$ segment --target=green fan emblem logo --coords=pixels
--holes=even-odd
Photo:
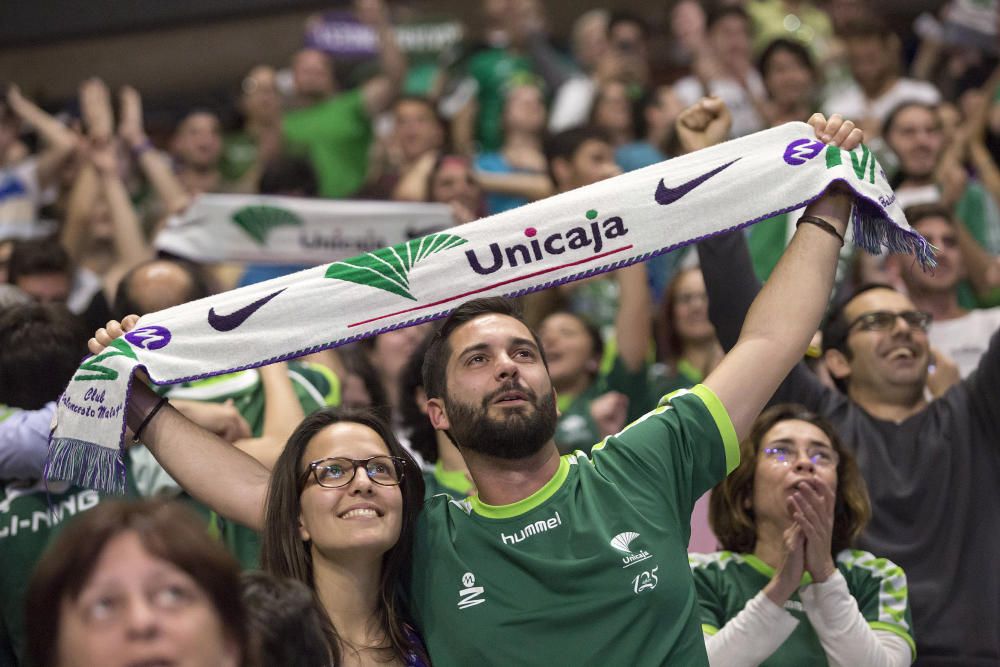
[[[113,381],[118,379],[118,372],[110,367],[102,364],[110,358],[116,356],[123,356],[133,359],[137,359],[135,352],[129,344],[123,339],[116,339],[102,352],[81,364],[77,375],[73,377],[73,381],[85,381],[104,380]]]
[[[234,214],[232,218],[234,223],[240,227],[260,245],[265,245],[270,231],[277,227],[284,226],[302,226],[303,222],[301,218],[289,210],[273,206],[263,205],[245,206]]]
[[[467,240],[453,234],[437,233],[357,256],[353,258],[331,264],[326,271],[325,277],[341,280],[384,290],[415,301],[416,299],[410,292],[409,273],[413,266],[427,257],[438,252],[465,244]]]

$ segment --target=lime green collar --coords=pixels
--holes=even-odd
[[[433,474],[436,481],[444,488],[455,491],[462,494],[468,495],[473,486],[471,482],[466,475],[465,471],[459,470],[445,470],[440,459],[435,464]]]
[[[751,554],[742,554],[742,558],[754,569],[768,578],[772,578],[775,572],[774,568],[768,565],[755,555]],[[800,582],[800,587],[807,585],[812,583],[812,578],[810,572],[803,572],[802,578]]]
[[[486,504],[479,500],[478,494],[471,497],[470,501],[473,511],[480,516],[493,519],[499,519],[512,518],[526,513],[542,504],[557,492],[569,475],[569,463],[567,457],[561,457],[558,469],[551,479],[541,488],[526,498],[511,504],[496,506]]]

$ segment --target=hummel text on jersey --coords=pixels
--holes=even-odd
[[[510,535],[501,532],[501,538],[503,543],[513,545],[523,541],[529,537],[558,527],[562,525],[561,517],[557,511],[554,516],[546,520],[538,520],[528,525],[516,532]]]

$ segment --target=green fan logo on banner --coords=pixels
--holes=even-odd
[[[357,256],[353,258],[331,264],[326,271],[325,277],[345,281],[376,288],[416,301],[415,297],[410,293],[409,272],[415,264],[435,253],[465,244],[467,240],[453,234],[437,233]]]
[[[303,226],[303,221],[296,214],[286,209],[265,205],[246,206],[233,214],[232,218],[234,223],[240,227],[261,246],[265,245],[270,232],[277,227],[284,226]]]

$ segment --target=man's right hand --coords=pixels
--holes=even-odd
[[[120,337],[134,328],[140,316],[132,314],[127,316],[120,321],[112,320],[107,323],[105,327],[98,329],[95,334],[88,342],[88,348],[92,354],[97,355],[101,353],[114,340]]]

